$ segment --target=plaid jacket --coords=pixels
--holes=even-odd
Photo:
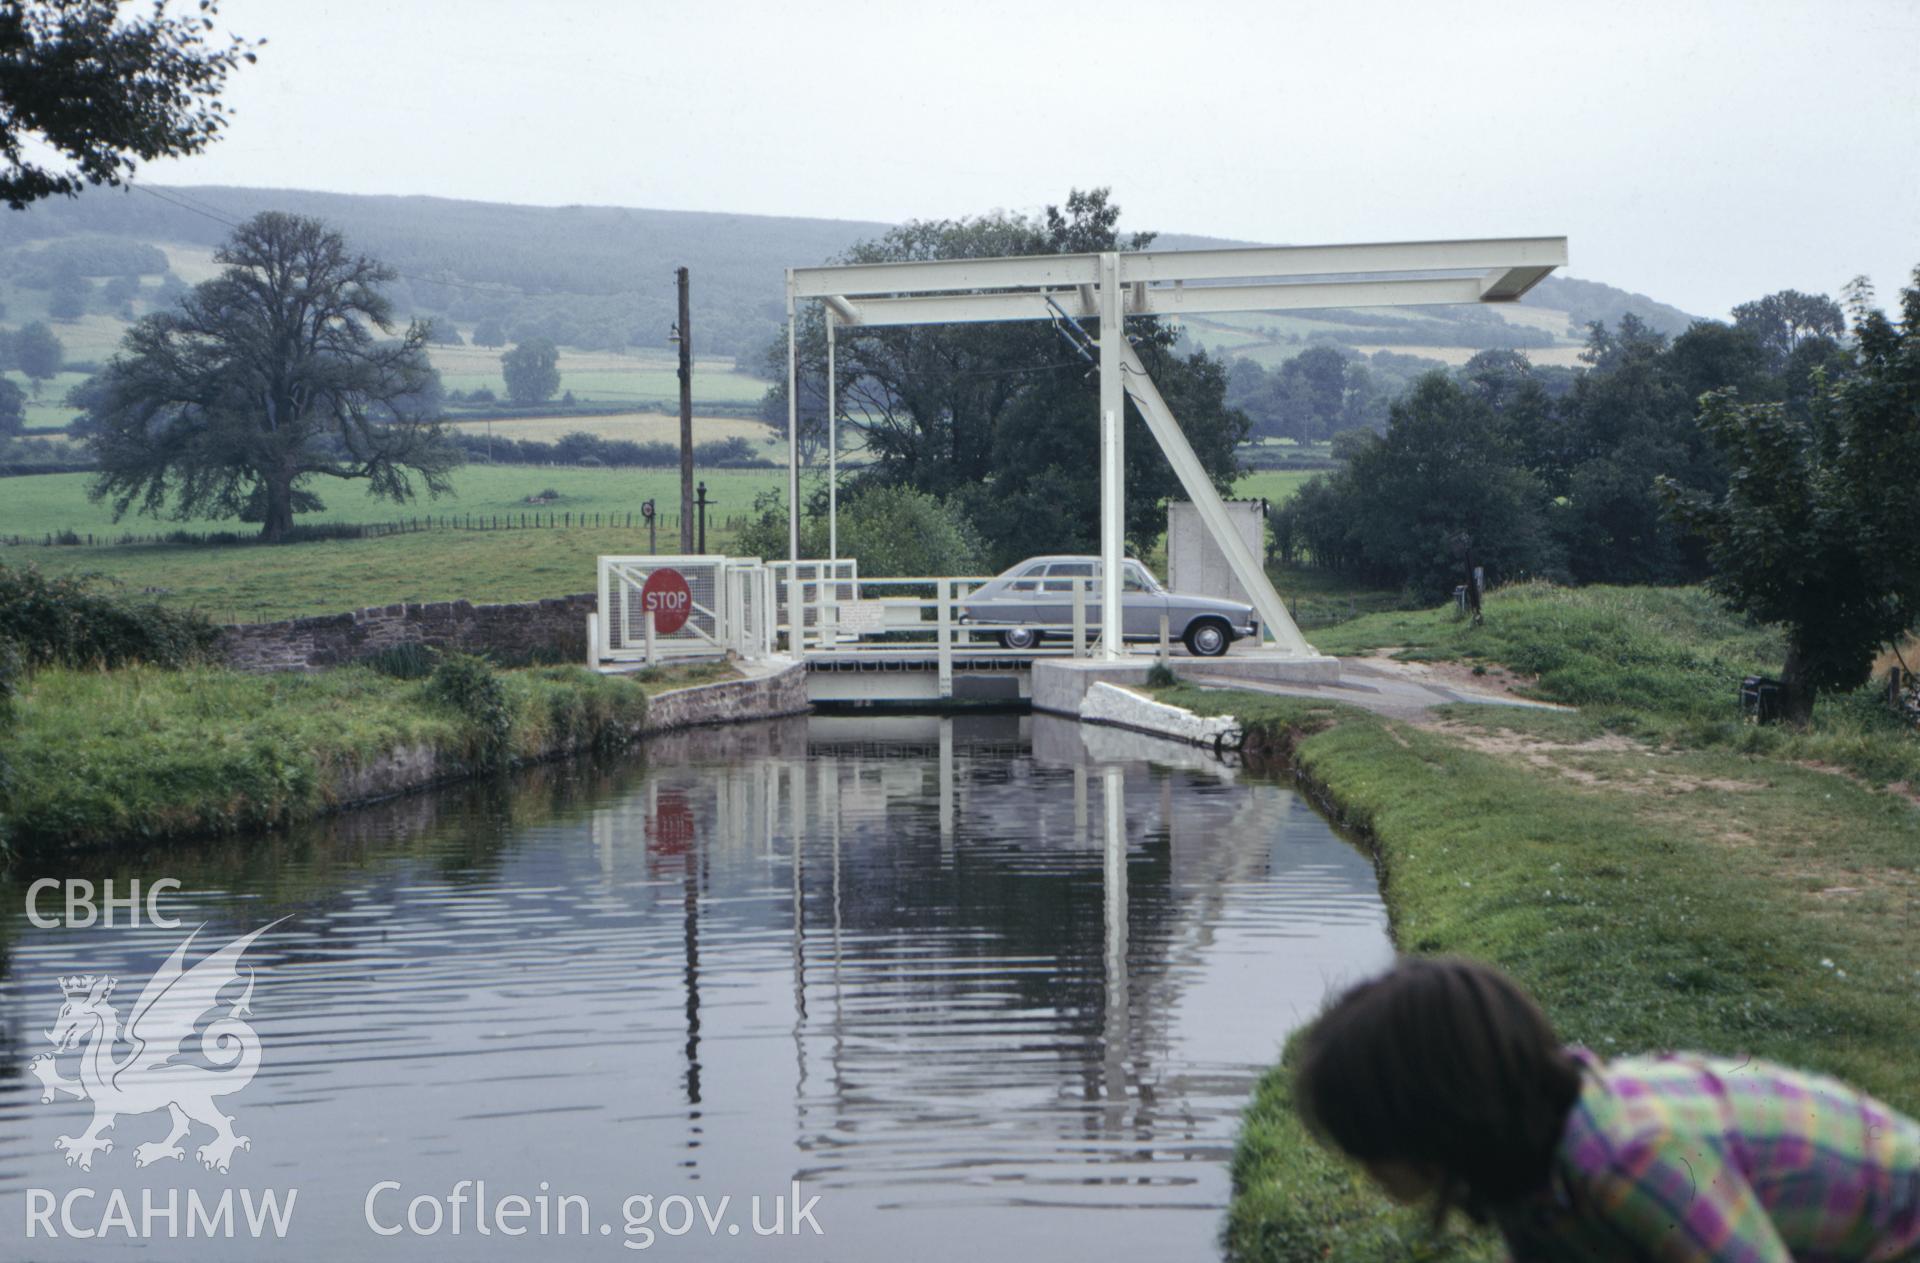
[[[1585,1081],[1559,1144],[1546,1191],[1495,1215],[1516,1260],[1656,1260],[1666,1263],[1883,1263],[1920,1259],[1920,1125],[1837,1081],[1754,1060],[1735,1061],[1683,1054],[1602,1062],[1576,1047]]]

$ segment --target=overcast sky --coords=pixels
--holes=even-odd
[[[1606,281],[1708,316],[1781,287],[1833,293],[1863,271],[1890,303],[1920,256],[1920,0],[1706,3],[1287,2],[1035,3],[815,0],[760,4],[692,0],[222,0],[221,25],[270,43],[231,84],[234,127],[207,155],[143,168],[153,183],[272,186],[556,205],[574,203],[891,221],[1040,208],[1077,186],[1112,185],[1128,225],[1282,244],[1547,234],[1570,237],[1570,275]]]

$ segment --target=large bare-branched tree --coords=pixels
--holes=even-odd
[[[179,517],[231,517],[260,522],[265,539],[283,539],[297,514],[325,507],[308,487],[318,478],[367,481],[371,494],[402,502],[412,497],[416,476],[432,495],[448,490],[447,474],[459,459],[437,419],[438,381],[425,353],[427,326],[416,322],[394,339],[391,306],[379,289],[394,273],[368,257],[352,255],[340,235],[317,220],[266,211],[240,227],[215,258],[226,267],[221,276],[197,286],[176,309],[147,316],[127,333],[121,353],[77,394],[87,413],[80,426],[101,463],[91,495],[111,501],[116,518],[130,509]]]

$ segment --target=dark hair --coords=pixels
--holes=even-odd
[[[1454,1205],[1483,1222],[1489,1207],[1528,1195],[1546,1185],[1553,1153],[1580,1088],[1580,1064],[1562,1047],[1541,1008],[1502,972],[1478,962],[1449,957],[1408,957],[1385,974],[1350,988],[1330,1004],[1305,1035],[1293,1075],[1296,1107],[1313,1135],[1361,1161],[1392,1160],[1436,1166],[1444,1173],[1433,1214],[1437,1225]]]

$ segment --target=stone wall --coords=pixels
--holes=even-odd
[[[805,714],[810,708],[807,686],[807,671],[803,663],[777,666],[747,678],[677,689],[651,697],[643,733],[648,735],[702,726]]]
[[[466,601],[397,604],[272,623],[223,626],[217,650],[227,666],[244,671],[306,671],[342,665],[398,645],[418,642],[439,649],[475,653],[488,652],[512,661],[533,654],[553,654],[568,662],[584,662],[586,651],[586,616],[597,608],[596,594],[586,593],[525,603],[476,605]]]

